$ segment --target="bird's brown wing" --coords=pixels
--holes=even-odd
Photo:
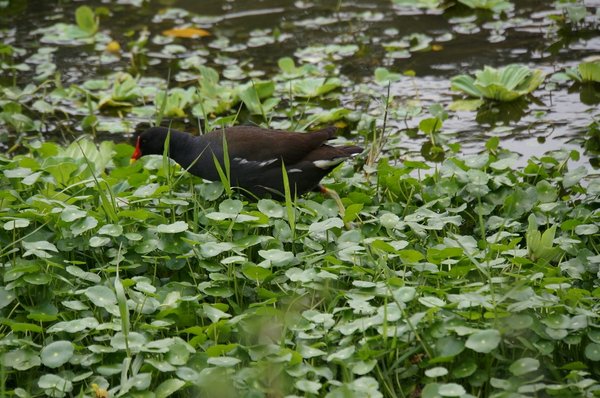
[[[282,159],[287,166],[296,163],[318,148],[335,135],[336,127],[330,127],[317,131],[305,133],[298,133],[279,130],[268,130],[251,126],[238,126],[225,129],[229,159],[242,159],[252,162],[268,162],[273,160],[273,164]],[[222,132],[217,138],[222,140]]]

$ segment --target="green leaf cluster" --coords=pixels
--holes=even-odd
[[[537,69],[532,70],[525,66],[514,64],[503,67],[497,69],[486,65],[483,70],[479,70],[475,72],[475,78],[468,75],[460,75],[456,76],[451,79],[451,88],[457,91],[461,91],[473,97],[482,98],[505,102],[513,101],[534,91],[544,81],[544,75],[542,71]]]

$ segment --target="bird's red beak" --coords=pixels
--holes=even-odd
[[[134,163],[134,162],[142,156],[140,145],[141,140],[139,136],[138,136],[135,149],[130,160],[130,164]]]

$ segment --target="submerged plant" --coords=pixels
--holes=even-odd
[[[451,79],[451,88],[457,91],[461,91],[471,96],[506,102],[515,100],[532,92],[544,81],[544,75],[542,71],[538,69],[531,69],[521,65],[513,64],[497,69],[486,65],[483,70],[479,70],[475,72],[475,78],[468,75],[460,75],[456,76]]]

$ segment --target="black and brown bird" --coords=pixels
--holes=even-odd
[[[218,129],[204,135],[196,136],[175,130],[162,127],[154,127],[145,131],[138,136],[135,150],[131,159],[134,161],[145,155],[164,154],[165,144],[169,136],[168,156],[189,172],[207,180],[216,181],[220,179],[215,162],[215,157],[224,169],[224,136],[230,167],[230,183],[232,187],[240,187],[242,191],[260,198],[271,195],[275,197],[284,197],[284,187],[282,169],[282,161],[286,170],[292,196],[301,195],[309,191],[317,191],[332,194],[320,184],[321,179],[347,158],[362,152],[362,148],[355,146],[330,146],[326,142],[334,137],[337,129],[331,126],[314,132],[302,133],[268,129],[252,126],[236,126],[222,129]]]

